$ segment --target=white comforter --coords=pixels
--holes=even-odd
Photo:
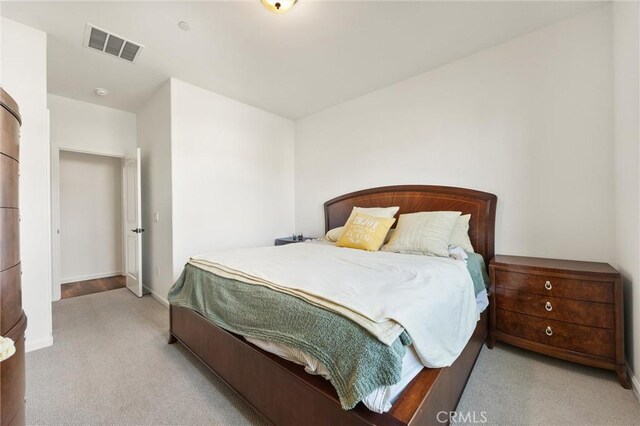
[[[464,348],[474,329],[479,316],[472,281],[464,262],[446,258],[379,252],[371,252],[337,247],[332,244],[306,242],[302,244],[218,252],[191,258],[190,263],[219,275],[258,285],[264,285],[299,297],[348,317],[362,325],[385,343],[389,343],[405,329],[412,339],[417,355],[425,366],[435,368],[451,365]]]

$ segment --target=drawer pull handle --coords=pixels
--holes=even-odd
[[[545,285],[545,289],[550,290],[552,289],[552,285],[550,281],[546,281],[544,287]]]
[[[553,332],[551,327],[549,326],[547,326],[545,331],[546,335],[551,336],[553,335]]]
[[[552,311],[553,308],[551,302],[546,302],[545,307],[546,310],[548,311]]]

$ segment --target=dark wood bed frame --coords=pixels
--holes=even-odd
[[[170,343],[180,342],[267,419],[277,425],[420,425],[449,423],[448,413],[455,410],[488,332],[488,309],[483,313],[470,340],[457,360],[449,367],[436,369],[424,368],[404,390],[388,413],[381,414],[370,411],[361,403],[351,410],[345,411],[341,407],[334,389],[326,379],[305,372],[303,367],[264,351],[249,343],[241,337],[217,327],[193,310],[170,305]],[[427,211],[460,211],[464,214],[471,214],[469,234],[474,248],[488,262],[494,257],[494,229],[497,198],[492,194],[463,188],[417,185],[405,185],[369,189],[340,196],[324,203],[326,231],[344,225],[353,207],[377,207],[400,206],[399,214]]]

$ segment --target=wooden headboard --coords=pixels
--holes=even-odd
[[[396,219],[401,214],[429,211],[459,211],[463,214],[471,214],[469,233],[470,239],[475,251],[483,256],[487,265],[494,256],[494,237],[497,197],[493,194],[470,189],[441,186],[417,185],[402,185],[381,187],[363,190],[343,195],[330,200],[324,203],[325,219],[325,231],[344,225],[354,207],[381,207],[400,206]]]

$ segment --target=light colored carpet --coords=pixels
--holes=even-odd
[[[28,353],[26,359],[27,377],[27,424],[52,425],[80,425],[105,424],[149,425],[153,424],[216,425],[267,424],[256,412],[179,344],[167,345],[168,310],[149,295],[139,299],[126,289],[121,289],[61,300],[53,303],[54,346]]]
[[[619,386],[614,372],[579,365],[522,350],[499,342],[491,351],[484,346],[457,408],[458,413],[476,412],[476,419],[481,419],[480,412],[486,411],[487,424],[498,425],[640,425],[640,405],[633,392]],[[467,425],[471,422],[460,422]]]
[[[138,299],[125,289],[121,289],[63,300],[53,304],[54,326],[54,346],[27,354],[27,423],[44,425],[73,424],[128,424],[234,425],[267,423],[257,413],[180,345],[167,345],[168,310],[149,296]],[[500,344],[493,350],[483,350],[458,408],[461,413],[475,412],[475,419],[481,422],[483,411],[488,424],[510,425],[515,424],[640,424],[640,406],[632,392],[621,388],[611,373],[572,364],[533,354]]]

